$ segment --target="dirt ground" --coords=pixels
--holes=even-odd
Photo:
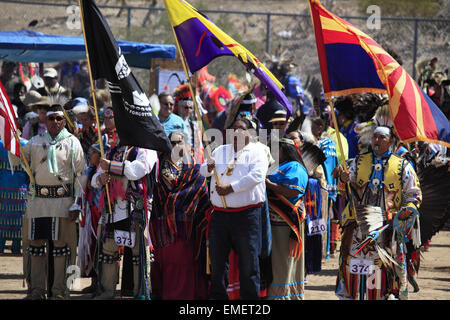
[[[441,231],[432,240],[428,251],[422,253],[423,255],[420,271],[417,279],[420,288],[419,292],[410,294],[410,300],[450,300],[450,231]],[[8,242],[4,253],[0,255],[0,300],[21,299],[25,298],[26,292],[22,277],[22,256],[10,253],[9,243]],[[334,294],[334,290],[337,272],[338,260],[337,256],[327,260],[323,260],[322,271],[316,274],[307,276],[307,283],[305,289],[305,296],[306,300],[338,300]],[[90,299],[90,294],[81,294],[80,290],[90,285],[90,279],[85,278],[81,278],[79,287],[74,289],[71,293],[71,299],[78,300],[86,300]],[[118,299],[130,299],[126,298],[118,297]],[[120,291],[120,283],[118,288]]]

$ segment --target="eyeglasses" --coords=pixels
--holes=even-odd
[[[46,118],[50,121],[54,121],[55,120],[59,122],[65,119],[64,118],[64,117],[59,116],[55,117],[54,116],[50,116]]]
[[[114,117],[113,110],[108,108],[108,109],[105,110],[103,114],[105,118],[112,118]]]

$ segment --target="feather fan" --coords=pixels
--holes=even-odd
[[[421,241],[422,245],[428,241],[438,232],[442,229],[450,217],[450,174],[448,170],[448,166],[435,167],[433,166],[429,166],[419,171],[418,175],[422,192],[422,203],[419,209],[420,215],[420,227]]]
[[[384,218],[383,212],[380,207],[370,206],[358,206],[356,209],[356,217],[358,225],[360,228],[363,238],[366,238],[370,232],[383,226]]]
[[[325,155],[321,149],[317,146],[309,142],[305,142],[301,150],[301,154],[303,162],[308,173],[308,175],[312,176],[316,168],[324,162],[326,158]]]

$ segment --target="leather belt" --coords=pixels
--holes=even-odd
[[[72,191],[73,187],[72,184],[65,184],[64,186],[62,185],[47,186],[43,185],[35,185],[36,195],[35,194],[36,197],[47,198],[58,198],[71,197],[72,195]]]
[[[225,208],[213,206],[213,210],[215,211],[226,212],[238,212],[259,207],[261,207],[263,203],[256,203],[258,204],[253,204],[242,207],[234,208]]]

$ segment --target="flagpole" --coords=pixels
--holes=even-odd
[[[17,126],[12,124],[11,122],[11,118],[6,114],[4,116],[5,121],[7,121],[9,125],[10,129],[10,130],[14,135],[18,143],[19,147],[19,151],[23,160],[25,168],[26,171],[30,179],[31,184],[34,186],[35,182],[34,177],[32,174],[28,161],[23,150],[22,146],[20,142],[20,138],[18,132],[18,130],[13,128],[17,128]],[[12,106],[10,103],[8,96],[6,96],[7,102]],[[5,89],[4,88],[1,82],[0,80],[0,82],[1,88]],[[5,109],[8,109],[7,105],[4,105]],[[4,141],[5,147],[6,145],[6,141]],[[8,151],[11,153],[11,150]]]
[[[204,131],[205,131],[204,127],[197,103],[196,98],[194,91],[192,87],[191,78],[189,77],[188,68],[185,61],[184,54],[178,41],[176,34],[172,25],[171,26],[176,43],[178,50],[180,53],[183,67],[186,77],[194,105],[194,108],[198,118],[201,124],[202,136],[203,138],[204,136]],[[208,151],[209,158],[212,158],[212,154],[207,139],[204,139],[206,147],[204,148]],[[214,166],[213,171],[215,178],[217,184],[220,185],[219,179],[216,168]],[[224,196],[221,196],[222,203],[225,209],[226,207],[227,209],[226,202]]]
[[[23,150],[22,146],[20,142],[20,138],[17,132],[18,131],[14,131],[14,134],[18,142],[19,146],[20,153],[22,157],[27,174],[29,175],[30,181],[33,186],[35,185],[35,181],[34,176],[33,176],[27,159]]]
[[[331,95],[329,98],[329,102],[331,109],[333,123],[337,138],[339,148],[341,156],[343,160],[342,165],[344,170],[346,171],[348,170],[347,165],[345,161],[345,155],[344,150],[342,146],[342,144],[339,127],[335,113],[333,101],[333,97]],[[316,4],[320,5],[322,8],[328,12],[320,3],[319,1],[315,0],[310,0],[308,1],[313,27],[314,25],[314,18],[312,12],[311,4],[315,3]],[[346,181],[346,188],[349,195],[351,191],[349,181]],[[353,201],[352,204],[353,212],[356,212],[355,205]],[[331,17],[335,20],[332,14]],[[340,23],[339,21],[336,22]]]
[[[80,15],[83,34],[85,44],[85,48],[90,80],[91,89],[90,91],[92,95],[95,112],[97,128],[97,131],[100,148],[101,157],[103,158],[105,157],[103,143],[102,139],[99,119],[97,106],[95,93],[96,93],[94,84],[92,74],[87,43],[86,38],[84,23],[84,17],[82,5],[80,0],[78,0],[80,11]],[[112,214],[112,210],[108,185],[106,182],[105,187],[108,203],[109,213]]]
[[[338,144],[339,149],[342,156],[343,162],[343,166],[345,170],[347,170],[347,166],[345,160],[345,154],[342,146],[342,142],[339,129],[334,107],[333,100],[331,97],[329,100],[329,103],[331,108],[332,118],[334,126],[336,133]]]
[[[342,164],[345,171],[347,171],[348,170],[347,165],[345,161],[345,155],[344,150],[342,146],[341,135],[340,137],[340,132],[334,108],[333,99],[334,98],[330,97],[329,102],[331,109],[333,123],[337,138],[338,144],[339,150],[340,148],[340,153],[343,159],[344,160]],[[349,181],[346,181],[346,186],[347,190],[350,194],[351,191]],[[353,213],[354,211],[356,214],[356,210],[354,202],[352,202]]]

